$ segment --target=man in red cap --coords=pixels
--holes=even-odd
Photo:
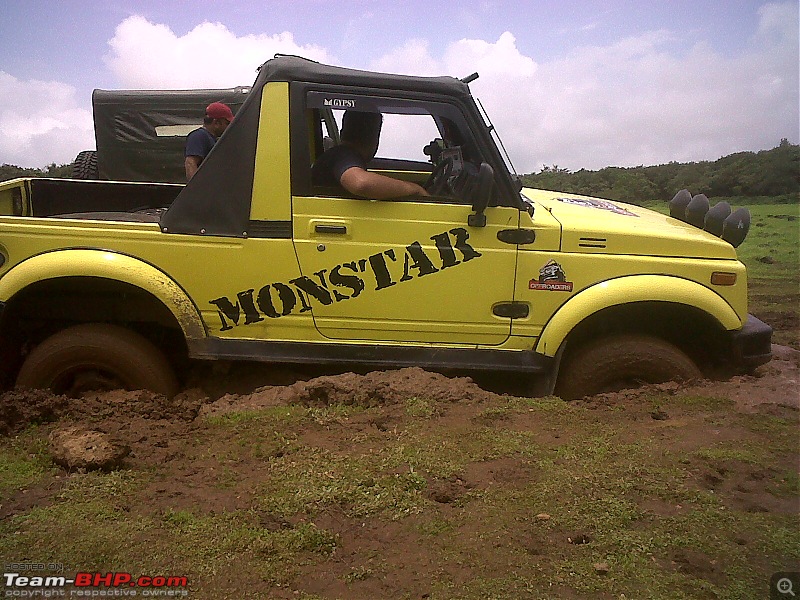
[[[185,169],[187,181],[190,180],[212,148],[234,117],[233,113],[229,106],[220,102],[214,102],[206,108],[203,126],[193,131],[187,136],[185,154]]]

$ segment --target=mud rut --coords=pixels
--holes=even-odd
[[[79,399],[56,395],[44,390],[11,390],[0,395],[0,435],[8,435],[30,424],[62,421],[70,425],[125,425],[128,430],[137,430],[137,424],[150,425],[157,421],[159,429],[169,432],[186,430],[198,417],[235,411],[239,412],[283,405],[326,406],[341,404],[365,407],[390,406],[414,398],[447,403],[474,403],[484,401],[500,393],[514,393],[515,382],[485,380],[478,384],[469,377],[450,377],[416,368],[371,372],[364,374],[348,373],[314,377],[306,373],[249,365],[211,371],[192,377],[189,387],[170,400],[150,392],[116,390],[108,392],[88,393]],[[771,405],[794,411],[800,409],[800,350],[775,345],[773,361],[759,368],[752,376],[737,376],[721,381],[705,381],[688,385],[669,383],[601,395],[580,401],[608,404],[638,396],[651,391],[725,397],[735,401],[737,410],[752,411]]]

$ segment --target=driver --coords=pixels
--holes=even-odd
[[[327,150],[317,159],[312,167],[312,181],[314,185],[329,186],[339,185],[353,195],[371,199],[388,199],[409,196],[429,196],[428,192],[421,186],[413,182],[396,179],[368,171],[366,166],[374,157],[378,148],[382,123],[382,113],[346,111],[342,119],[341,144]]]

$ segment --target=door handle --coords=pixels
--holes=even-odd
[[[346,225],[334,224],[315,224],[315,233],[344,235],[347,234],[347,229]]]

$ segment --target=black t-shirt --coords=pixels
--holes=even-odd
[[[197,156],[203,159],[209,154],[216,142],[216,139],[206,128],[202,127],[191,132],[186,138],[185,156]]]
[[[315,162],[312,167],[312,183],[316,186],[340,186],[340,180],[345,171],[353,167],[359,167],[366,170],[367,166],[365,161],[357,151],[346,145],[338,145],[324,152]]]

